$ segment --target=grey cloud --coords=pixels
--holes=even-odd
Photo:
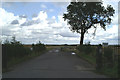
[[[27,16],[25,15],[21,15],[18,17],[23,18],[27,18]]]
[[[30,30],[34,31],[39,30],[44,30],[42,29],[27,29]]]
[[[118,36],[114,36],[113,38],[107,39],[105,40],[116,40],[114,41],[118,40]]]
[[[37,34],[41,35],[39,34],[49,34],[49,32],[47,32],[41,31],[43,32],[39,31],[41,32],[37,31],[32,31],[31,33],[35,35]]]
[[[120,26],[120,12],[118,15],[118,23]]]
[[[90,42],[93,44],[99,44],[97,43],[102,44],[104,42],[108,42],[110,44],[117,44],[118,42],[118,36],[115,36],[111,38],[106,38],[109,36],[111,36],[111,34],[106,34],[108,35],[95,36],[97,37],[93,40],[90,39]],[[85,39],[86,42],[88,39]]]
[[[33,18],[38,16],[38,14],[33,14],[32,17]]]
[[[34,31],[30,32],[33,34],[40,34],[40,32]]]
[[[19,21],[18,20],[14,20],[10,23],[14,25],[15,24],[19,24]]]
[[[35,39],[31,38],[19,38],[20,41],[24,44],[30,44],[35,43]]]
[[[54,29],[62,29],[64,27],[60,26],[62,27],[51,27]]]
[[[50,24],[55,23],[55,20],[53,19],[48,19],[49,22],[47,23]]]
[[[8,36],[12,35],[12,31],[8,29],[4,28],[6,29],[2,29],[2,35],[7,36]]]
[[[64,7],[62,6],[66,6],[70,3],[68,2],[53,2],[55,3],[51,3],[54,4],[55,6]]]
[[[120,14],[120,0],[118,3],[118,11]]]
[[[40,30],[42,31],[32,31],[32,34],[36,35],[37,34],[45,35],[48,34],[52,34],[52,32],[50,31]]]
[[[26,21],[28,22],[24,22],[24,23],[20,25],[23,26],[29,26],[33,24],[33,22],[31,21]]]
[[[63,37],[79,37],[79,35],[74,34],[67,32],[62,32],[64,33],[59,33],[59,35],[61,35]]]
[[[23,26],[30,26],[31,25],[40,23],[40,20],[39,19],[35,20],[27,21],[20,25]]]

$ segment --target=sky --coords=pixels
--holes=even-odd
[[[68,25],[66,21],[64,21],[63,17],[63,13],[67,11],[67,7],[69,4],[69,2],[1,2],[2,6],[0,9],[0,31],[2,31],[2,33],[0,33],[2,42],[7,39],[9,40],[14,36],[17,38],[15,39],[25,44],[31,44],[36,43],[40,41],[45,44],[79,44],[80,42],[80,34],[76,33],[74,33],[69,29],[70,25]],[[106,31],[104,31],[99,25],[96,31],[96,35],[94,36],[92,35],[94,31],[94,28],[89,29],[88,32],[90,34],[85,34],[84,43],[91,42],[91,44],[100,44],[104,42],[108,42],[110,44],[118,44],[118,6],[118,2],[103,1],[103,5],[105,6],[108,4],[112,5],[115,10],[115,13],[111,25],[106,26]]]

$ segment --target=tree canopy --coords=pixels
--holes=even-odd
[[[83,43],[84,35],[88,30],[89,29],[92,27],[96,28],[98,26],[95,26],[95,24],[99,24],[105,31],[106,29],[106,25],[109,25],[111,23],[113,14],[115,13],[115,11],[111,5],[107,5],[107,7],[104,7],[102,4],[104,3],[100,2],[72,2],[68,5],[67,9],[67,13],[64,13],[63,16],[64,20],[67,20],[68,24],[71,26],[70,29],[71,31],[76,32],[81,34],[80,42],[81,46]]]

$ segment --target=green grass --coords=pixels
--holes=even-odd
[[[63,50],[63,51],[67,52],[71,51],[75,52],[78,56],[84,60],[85,60],[90,63],[94,65],[95,67],[96,65],[96,59],[95,54],[96,56],[96,51],[94,50],[93,49],[92,53],[87,54],[84,52],[80,52],[77,50],[67,48]],[[96,71],[98,70],[92,71],[98,74],[106,75],[107,76],[113,78],[118,78],[118,74],[117,76],[118,72],[118,66],[117,65],[118,63],[117,62],[113,64],[115,65],[111,68],[108,67],[110,66],[102,66],[104,67],[100,70],[102,71]]]
[[[75,51],[78,56],[85,60],[94,65],[96,64],[96,58],[88,54],[82,53],[80,53],[80,52],[76,50],[77,51]]]
[[[104,66],[100,72],[94,71],[97,73],[106,75],[112,78],[117,78],[118,76],[118,68],[117,63],[112,67],[114,68],[109,68],[106,66]]]
[[[103,66],[102,70],[98,72],[98,71],[95,70],[94,72],[99,74],[103,74],[109,76],[107,77],[117,78],[118,71],[117,73],[118,69],[117,70],[118,67],[116,62],[114,66],[112,67],[114,68],[108,68],[107,66]],[[78,52],[80,51],[74,51],[76,52],[78,56],[81,56],[79,57],[85,60],[94,65],[96,65],[96,58],[90,55],[83,53]]]

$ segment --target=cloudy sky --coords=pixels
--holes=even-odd
[[[46,44],[79,44],[80,40],[80,34],[74,33],[70,31],[69,27],[70,27],[67,23],[62,17],[63,17],[63,13],[66,12],[66,8],[69,4],[69,2],[1,2],[2,6],[0,9],[0,30],[2,31],[1,36],[2,41],[4,42],[5,39],[11,39],[12,36],[15,36],[17,40],[22,42],[24,44],[30,44],[35,43],[39,41]],[[94,29],[92,28],[87,32],[90,33],[85,35],[84,43],[86,43],[90,40],[91,44],[99,44],[104,42],[108,42],[110,44],[118,44],[118,2],[111,2],[103,1],[105,7],[107,4],[111,4],[114,8],[115,10],[115,14],[113,18],[112,24],[108,26],[105,27],[107,27],[106,31],[105,31],[98,26],[96,33],[95,37],[91,34],[94,32]]]

